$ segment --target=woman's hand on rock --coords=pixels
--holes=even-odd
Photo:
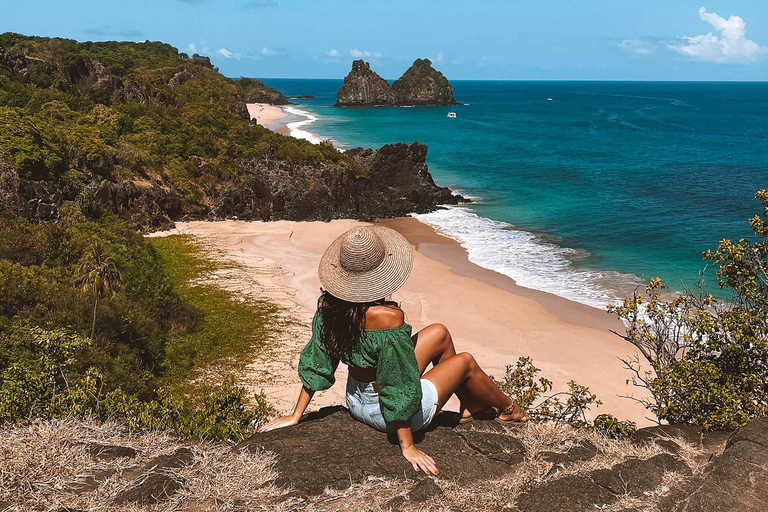
[[[414,446],[410,446],[410,447],[402,449],[402,454],[412,465],[416,471],[422,470],[427,474],[438,474],[439,472],[433,459],[425,453]]]
[[[286,415],[288,416],[283,416],[269,422],[256,429],[256,432],[265,432],[298,424],[300,418],[293,415]]]

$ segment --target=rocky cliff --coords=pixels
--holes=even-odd
[[[426,59],[417,59],[409,69],[397,80],[391,85],[396,105],[456,105],[452,88],[447,79],[442,73],[434,69],[430,60]]]
[[[361,60],[354,61],[351,72],[345,77],[343,86],[338,90],[336,106],[389,106],[412,105],[454,105],[458,104],[454,99],[452,87],[446,77],[432,67],[430,59],[417,59],[414,63],[403,75],[390,86],[388,82],[371,70],[369,64]]]
[[[345,218],[368,220],[432,211],[442,204],[456,204],[465,199],[434,183],[426,165],[427,146],[417,143],[386,145],[377,150],[355,148],[347,152],[358,165],[358,169],[346,169],[326,164],[291,163],[284,160],[255,159],[241,161],[244,175],[237,180],[223,180],[193,191],[179,189],[160,175],[128,180],[112,180],[93,175],[78,183],[62,181],[37,181],[20,178],[9,165],[0,169],[0,203],[29,219],[37,221],[56,219],[61,215],[60,208],[65,201],[95,201],[111,210],[140,230],[166,229],[176,220],[237,218],[244,220],[327,220]],[[202,195],[202,207],[194,213],[183,213],[183,202],[191,195]]]
[[[337,93],[336,106],[363,106],[392,105],[394,100],[392,91],[388,82],[370,69],[370,64],[361,60],[354,60],[351,71],[344,79],[344,83]]]

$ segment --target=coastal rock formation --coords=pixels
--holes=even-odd
[[[457,204],[465,199],[435,184],[426,165],[427,146],[418,143],[386,145],[378,150],[355,148],[347,152],[358,165],[358,169],[345,169],[325,164],[295,164],[282,160],[247,160],[240,162],[245,173],[238,181],[220,181],[199,192],[205,197],[204,206],[194,213],[182,214],[185,191],[177,190],[173,182],[154,175],[126,181],[107,180],[94,175],[79,183],[71,183],[22,179],[8,165],[0,169],[0,203],[29,219],[37,221],[56,219],[61,216],[60,208],[65,201],[95,201],[111,210],[140,230],[168,229],[175,220],[218,220],[228,218],[247,220],[328,220],[342,218],[369,220],[433,211],[442,204]]]
[[[246,450],[252,453],[260,453],[266,450],[277,454],[278,487],[292,486],[296,493],[306,496],[321,494],[325,488],[344,489],[352,483],[370,476],[422,481],[428,478],[420,472],[415,472],[408,461],[403,458],[396,441],[351,418],[344,407],[329,407],[309,415],[297,426],[254,435],[234,447],[235,451]],[[456,428],[459,419],[455,413],[441,413],[426,432],[416,433],[415,438],[421,448],[432,456],[440,465],[441,478],[451,479],[460,484],[470,484],[479,480],[502,477],[525,459],[525,447],[515,438],[498,433],[479,433],[464,427]],[[435,494],[440,490],[435,485],[432,489]]]
[[[337,93],[336,106],[365,106],[388,105],[394,104],[394,97],[389,83],[375,72],[370,69],[370,64],[361,60],[354,60],[351,71],[344,79],[344,83]]]
[[[763,512],[768,498],[768,418],[756,419],[734,433],[704,432],[688,426],[665,426],[642,429],[630,440],[607,440],[581,430],[553,429],[550,438],[542,437],[548,426],[538,425],[531,430],[504,427],[492,421],[477,420],[460,426],[457,413],[441,412],[428,429],[414,434],[415,444],[433,457],[441,473],[428,476],[414,470],[401,455],[395,434],[379,433],[351,418],[345,407],[327,407],[304,417],[298,425],[253,435],[236,445],[184,440],[172,436],[138,432],[120,426],[77,420],[35,420],[4,428],[4,440],[12,446],[2,464],[12,483],[0,489],[0,503],[12,509],[89,510],[161,504],[177,510],[234,510],[302,508],[311,503],[313,510],[345,510],[360,507],[361,499],[373,510],[419,510],[426,504],[441,510],[501,510],[505,512],[587,512],[596,510],[676,512]],[[664,440],[686,445],[684,455],[669,454],[658,442]],[[14,476],[22,460],[32,471]],[[39,452],[45,454],[44,463],[29,459]],[[17,446],[30,446],[29,454]],[[710,449],[713,455],[702,458]]]
[[[452,87],[445,76],[440,72],[434,69],[429,59],[417,59],[409,69],[397,80],[392,85],[395,104],[400,105],[456,105],[457,103],[454,98]]]
[[[350,73],[344,78],[344,83],[337,93],[336,106],[384,106],[413,105],[454,105],[458,104],[454,99],[452,87],[445,76],[440,72],[434,69],[430,60],[426,59],[417,59],[409,69],[397,80],[390,86],[388,82],[370,69],[370,65],[362,60],[354,60]]]
[[[656,510],[663,512],[712,512],[725,510],[762,511],[768,496],[768,419],[758,419],[733,434],[710,432],[687,426],[665,426],[639,430],[631,442],[639,444],[675,439],[690,444],[694,449],[714,454],[695,475],[683,459],[671,453],[661,453],[646,459],[629,457],[608,467],[558,476],[563,463],[576,464],[604,454],[595,445],[584,441],[564,453],[544,452],[533,454],[509,431],[491,421],[478,421],[459,426],[456,413],[442,412],[429,429],[416,435],[417,444],[434,458],[441,472],[433,481],[448,480],[462,486],[500,477],[522,469],[520,465],[532,457],[559,466],[556,471],[550,471],[541,483],[531,482],[531,486],[516,498],[513,506],[503,510],[523,512],[589,511],[617,504],[623,498],[646,500],[656,492],[663,495]],[[235,446],[236,451],[246,450],[252,453],[270,452],[277,455],[277,486],[293,488],[295,493],[304,496],[320,494],[325,488],[343,489],[370,476],[418,481],[408,494],[397,497],[388,504],[394,508],[441,495],[443,491],[422,474],[414,472],[400,454],[395,438],[376,432],[352,419],[343,407],[331,407],[309,415],[297,426],[255,435]],[[664,488],[669,481],[675,482],[670,490]]]
[[[437,186],[428,171],[426,160],[427,149],[425,145],[417,143],[385,145],[378,150],[357,148],[346,151],[360,167],[356,170],[345,171],[326,165],[295,165],[285,162],[250,161],[243,164],[247,174],[237,185],[232,184],[221,187],[210,195],[211,208],[205,217],[211,219],[233,218],[252,220],[329,220],[343,218],[366,220],[403,216],[409,213],[426,213],[446,204],[456,204],[466,200],[444,187]]]

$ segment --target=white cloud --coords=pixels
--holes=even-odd
[[[227,59],[231,59],[233,58],[238,60],[242,57],[240,53],[234,53],[225,48],[220,48],[216,53],[222,56]],[[205,47],[204,50],[207,55],[207,50]]]
[[[184,53],[188,54],[190,57],[196,53],[197,51],[196,45],[194,43],[190,43]]]
[[[714,13],[707,12],[706,7],[700,7],[699,12],[700,19],[709,24],[719,33],[719,37],[711,32],[691,37],[683,37],[681,43],[668,45],[671,49],[696,60],[722,64],[733,63],[742,64],[753,63],[768,55],[768,48],[761,46],[755,42],[746,38],[745,23],[740,16],[731,16],[726,19]]]
[[[366,58],[370,58],[379,59],[383,58],[382,53],[378,52],[373,52],[356,49],[353,49],[349,52],[351,57],[355,59]]]
[[[267,48],[268,47],[263,47],[261,51],[262,55],[267,56],[271,56],[275,55],[276,52]]]
[[[439,65],[443,64],[444,60],[444,55],[441,51],[441,53],[438,53],[437,56],[434,60],[435,63]]]
[[[326,55],[331,57],[336,58],[340,57],[340,53],[335,49],[328,50],[330,51],[325,52]]]
[[[656,52],[658,45],[651,41],[639,39],[628,39],[620,42],[618,46],[625,51],[639,55],[649,55]]]

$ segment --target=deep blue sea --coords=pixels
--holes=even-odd
[[[720,239],[751,237],[748,219],[762,211],[753,194],[760,188],[768,188],[768,83],[702,82],[607,82],[453,81],[454,95],[463,105],[452,107],[337,108],[332,106],[341,80],[265,79],[266,83],[287,95],[313,94],[315,100],[295,100],[294,111],[309,114],[311,120],[291,124],[292,134],[316,140],[331,139],[340,147],[378,147],[387,143],[421,141],[429,147],[428,164],[435,181],[474,199],[472,204],[417,217],[463,243],[475,263],[509,275],[521,285],[554,293],[599,307],[616,300],[650,278],[658,275],[674,289],[694,285],[703,266],[702,251],[716,248]],[[449,110],[457,112],[457,119],[446,118]],[[713,278],[709,291],[717,293]]]

